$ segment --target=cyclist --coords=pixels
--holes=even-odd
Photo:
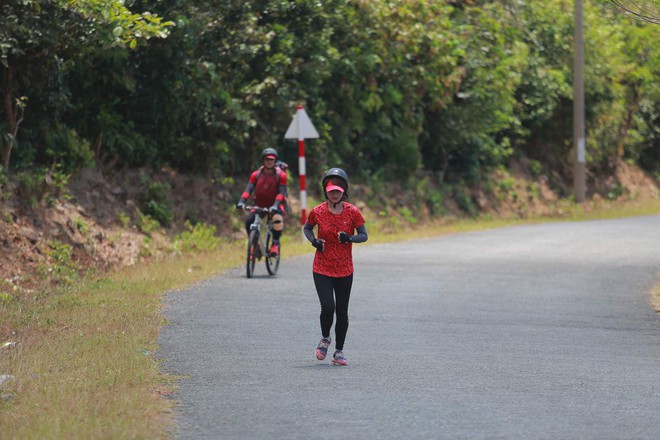
[[[271,256],[278,256],[280,247],[280,238],[284,227],[283,219],[287,193],[287,176],[286,172],[276,165],[278,154],[275,148],[270,147],[264,149],[261,154],[263,162],[262,166],[251,174],[249,181],[237,205],[237,209],[244,209],[247,201],[251,198],[254,191],[254,205],[264,208],[268,208],[273,216],[273,243],[269,251]],[[249,229],[256,213],[252,212],[247,218],[245,224],[248,235],[250,231]]]
[[[316,349],[316,359],[323,360],[331,343],[330,331],[335,313],[337,317],[335,328],[335,350],[331,363],[338,365],[347,365],[347,360],[342,352],[349,323],[348,316],[348,307],[353,279],[352,243],[362,243],[368,239],[364,218],[357,207],[347,202],[348,196],[349,179],[345,171],[339,168],[332,168],[325,173],[322,182],[322,188],[327,201],[312,209],[303,228],[305,236],[317,250],[313,264],[313,277],[321,307],[320,321],[322,338]],[[318,226],[316,238],[313,231],[314,226]]]

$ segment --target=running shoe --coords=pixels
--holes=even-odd
[[[322,338],[319,343],[316,349],[316,356],[318,360],[322,360],[326,358],[328,348],[332,341],[330,337],[326,338]]]
[[[337,350],[333,355],[332,362],[333,364],[343,366],[347,365],[347,361],[344,356],[342,351],[341,350]]]
[[[275,243],[271,246],[271,247],[269,252],[271,257],[276,257],[279,253],[279,244]]]

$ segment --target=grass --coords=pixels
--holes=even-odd
[[[656,312],[656,313],[660,313],[660,280],[653,288],[650,293],[651,300],[651,304]]]
[[[63,439],[74,438],[97,439],[169,439],[174,428],[171,413],[173,402],[165,397],[176,385],[176,378],[163,373],[155,356],[157,334],[165,323],[160,308],[164,292],[182,288],[242,264],[244,257],[244,245],[242,241],[225,245],[219,250],[163,260],[155,264],[123,269],[99,279],[86,279],[76,285],[48,295],[37,295],[35,300],[22,302],[8,296],[0,301],[0,329],[11,329],[0,343],[17,342],[16,348],[0,348],[0,373],[15,376],[0,389],[0,438],[5,439]],[[396,232],[380,233],[377,227],[369,227],[370,243],[387,242],[508,226],[525,223],[569,220],[578,221],[660,213],[660,201],[644,205],[627,204],[593,210],[579,206],[568,208],[561,218],[514,220],[481,219],[477,220],[447,220],[433,224],[399,227]],[[298,227],[291,226],[283,238],[284,256],[293,256],[312,252],[312,247],[302,242]],[[660,283],[653,290],[653,306],[660,311]]]
[[[12,349],[3,349],[0,353],[0,371],[16,376],[2,390],[3,397],[0,401],[0,430],[2,439],[131,438],[167,438],[171,426],[170,401],[160,397],[170,392],[173,378],[161,373],[153,353],[157,348],[155,341],[160,328],[165,324],[159,308],[163,292],[179,288],[211,276],[240,263],[238,243],[212,254],[202,254],[181,259],[166,260],[150,266],[130,268],[101,279],[84,281],[74,288],[43,297],[32,303],[7,302],[0,309],[1,320],[10,322],[16,334],[12,336],[17,345]]]

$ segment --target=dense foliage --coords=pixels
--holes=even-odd
[[[339,165],[366,179],[404,181],[422,170],[439,182],[463,182],[477,179],[513,158],[527,157],[540,167],[569,176],[572,139],[572,76],[573,0],[432,1],[300,0],[5,0],[0,7],[0,73],[3,105],[0,114],[1,147],[4,172],[36,165],[59,168],[69,173],[93,162],[102,167],[165,165],[184,171],[226,175],[250,169],[263,146],[276,146],[295,169],[296,143],[282,139],[297,105],[303,104],[322,137],[308,144],[308,175],[318,175],[327,165]],[[585,49],[588,166],[591,174],[609,174],[621,160],[631,160],[660,175],[660,137],[658,118],[660,55],[658,26],[633,21],[595,0],[585,0]]]

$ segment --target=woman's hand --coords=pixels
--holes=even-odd
[[[322,252],[324,251],[325,244],[325,240],[316,238],[314,238],[311,243],[313,247]]]
[[[342,231],[338,233],[338,238],[341,244],[342,243],[343,244],[351,242],[351,235],[343,231]]]

